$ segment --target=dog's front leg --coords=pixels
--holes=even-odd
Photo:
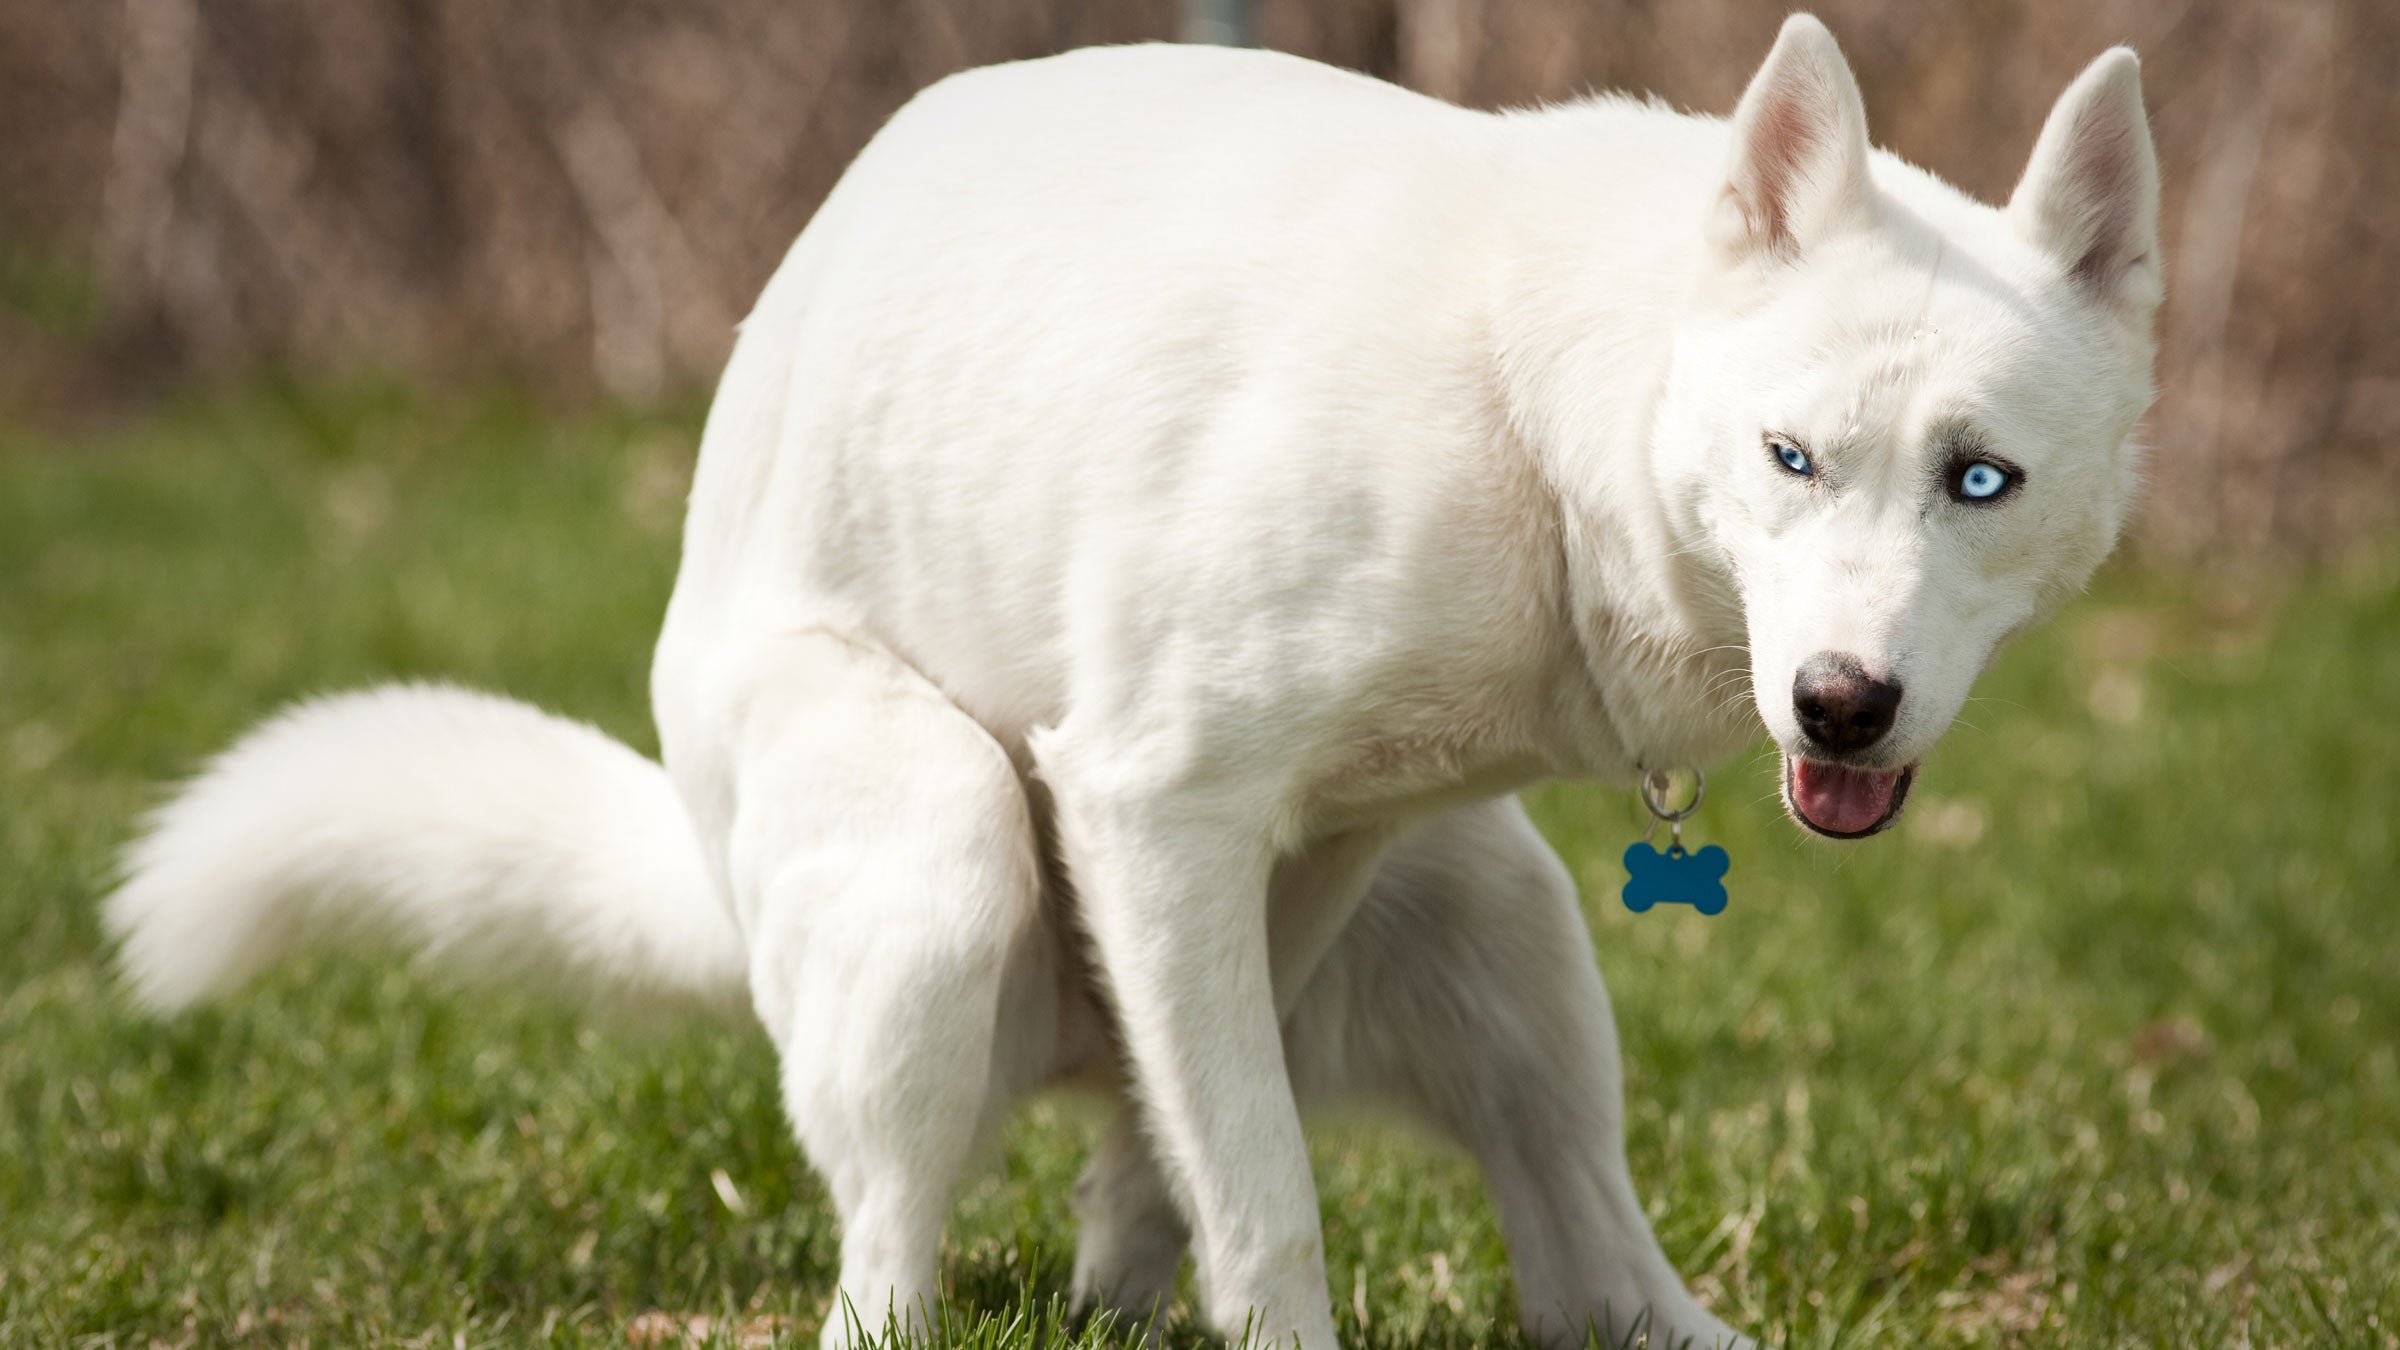
[[[1540,1344],[1573,1350],[1591,1343],[1722,1350],[1756,1347],[1693,1300],[1662,1250],[1634,1190],[1625,1150],[1621,1063],[1614,1020],[1571,875],[1511,798],[1448,811],[1397,845],[1287,1023],[1287,1058],[1301,1100],[1317,1104],[1368,1103],[1407,1110],[1464,1146],[1482,1163],[1512,1256],[1525,1329]]]
[[[1266,897],[1271,855],[1267,825],[1223,804],[1255,795],[1127,786],[1127,775],[1053,753],[1042,755],[1042,775],[1053,791],[1063,855],[1115,1007],[1136,1085],[1175,1191],[1190,1220],[1205,1314],[1227,1336],[1313,1349],[1334,1346],[1318,1211],[1297,1111],[1286,1073],[1269,961]]]

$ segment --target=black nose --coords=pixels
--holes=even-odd
[[[1892,728],[1903,696],[1902,687],[1871,678],[1857,659],[1844,653],[1821,652],[1805,661],[1796,673],[1793,689],[1793,704],[1800,727],[1813,743],[1831,752],[1853,752],[1872,746]]]

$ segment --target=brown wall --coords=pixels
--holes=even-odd
[[[1172,35],[1175,0],[18,0],[0,9],[0,361],[24,351],[97,350],[109,376],[227,372],[267,361],[308,371],[380,367],[432,379],[506,374],[634,398],[707,382],[724,354],[731,324],[848,157],[909,93],[952,69],[1077,45]],[[1820,7],[1860,73],[1878,141],[1990,199],[2006,195],[2052,96],[2102,46],[2126,40],[2141,51],[2168,186],[2164,224],[2169,277],[2148,544],[2166,554],[2335,545],[2400,518],[2400,322],[2400,4],[2350,0],[2118,2],[1826,0]],[[1253,0],[1256,39],[1481,105],[1561,98],[1600,86],[1647,89],[1690,109],[1726,110],[1786,8],[1757,0]],[[61,323],[43,296],[61,262],[96,279],[96,318]],[[57,365],[22,359],[0,395],[36,395],[25,372]]]

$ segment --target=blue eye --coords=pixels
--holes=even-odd
[[[1974,461],[1960,470],[1953,481],[1953,494],[1962,501],[1979,502],[1992,500],[2008,489],[2014,481],[2014,476],[2008,471],[1987,461]]]
[[[1796,475],[1804,477],[1813,476],[1813,466],[1807,454],[1791,443],[1780,440],[1769,440],[1769,447],[1782,467]]]

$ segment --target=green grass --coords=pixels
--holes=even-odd
[[[784,1129],[763,1038],[697,1026],[627,1029],[530,996],[445,989],[368,955],[305,964],[181,1022],[145,1022],[115,997],[94,915],[115,848],[160,786],[286,698],[399,676],[452,676],[590,718],[648,749],[647,650],[671,577],[692,417],[553,420],[507,400],[447,405],[383,390],[322,397],[268,389],[189,404],[103,434],[0,433],[0,1344],[611,1345],[647,1310],[815,1321],[836,1257],[827,1204]],[[1907,828],[1848,850],[1802,841],[1777,812],[1765,759],[1721,772],[1698,835],[1733,851],[1732,911],[1626,913],[1612,898],[1637,811],[1625,793],[1559,786],[1534,794],[1539,816],[1580,874],[1626,1047],[1632,1162],[1667,1249],[1717,1312],[1786,1345],[2400,1345],[2400,554],[2385,548],[2355,566],[2270,586],[2116,574],[2051,630],[2009,653],[1923,776]],[[1507,1341],[1505,1254],[1473,1173],[1453,1155],[1378,1126],[1323,1133],[1316,1153],[1337,1306],[1369,1345]],[[963,1197],[945,1261],[964,1343],[1031,1345],[1064,1285],[1073,1243],[1065,1194],[1098,1122],[1066,1101],[1026,1112]]]

